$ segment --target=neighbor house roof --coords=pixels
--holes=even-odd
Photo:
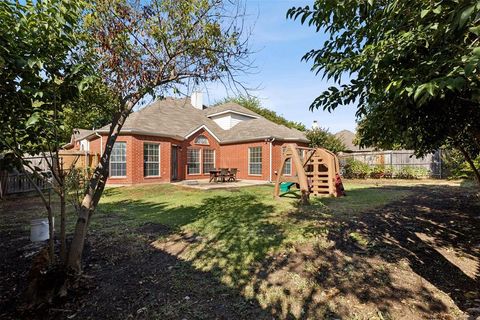
[[[257,140],[268,138],[275,138],[279,140],[292,141],[308,142],[304,134],[300,131],[276,124],[245,108],[235,103],[227,103],[202,110],[193,107],[189,98],[181,99],[167,98],[155,102],[138,111],[131,114],[127,119],[122,129],[122,133],[152,135],[170,137],[179,140],[183,140],[203,127],[222,143],[233,143],[239,141]],[[251,116],[251,120],[243,121],[228,130],[223,129],[209,117],[219,114],[227,113],[232,112],[241,114]],[[97,131],[105,133],[108,132],[109,126],[105,126]]]
[[[70,142],[69,142],[62,146],[62,148],[67,149],[73,147],[76,141],[82,140],[94,134],[95,132],[94,130],[82,129],[75,128],[74,130],[73,128],[73,134],[72,134]]]
[[[94,134],[94,130],[82,129],[74,129],[73,134],[73,141],[75,141],[82,140],[91,135]]]
[[[343,130],[334,134],[335,136],[341,140],[346,147],[347,151],[369,151],[374,150],[371,148],[361,148],[358,146],[354,144],[355,137],[355,133],[352,132],[348,130]]]

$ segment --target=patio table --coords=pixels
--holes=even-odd
[[[209,171],[210,177],[209,183],[210,182],[214,181],[217,182],[217,178],[218,178],[221,171],[218,169],[214,169]]]

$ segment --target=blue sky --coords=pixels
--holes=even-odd
[[[260,88],[250,93],[260,98],[263,106],[275,111],[290,120],[298,121],[310,126],[313,120],[317,120],[320,126],[327,128],[334,133],[344,129],[355,131],[355,106],[339,107],[331,113],[321,110],[309,111],[310,104],[320,93],[330,85],[326,80],[322,80],[321,76],[316,76],[310,71],[311,63],[302,62],[301,57],[309,50],[321,47],[327,36],[321,33],[316,33],[314,28],[303,26],[297,21],[287,20],[285,16],[288,9],[293,6],[312,5],[313,1],[289,0],[246,0],[246,8],[248,16],[247,23],[252,29],[250,44],[253,51],[252,59],[256,68],[255,73],[247,75],[240,79],[250,88]],[[211,104],[223,98],[228,94],[224,88],[211,86],[205,96],[206,103]]]

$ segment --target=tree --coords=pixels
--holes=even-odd
[[[346,148],[342,141],[326,129],[320,128],[315,129],[307,130],[305,135],[310,142],[310,147],[315,148],[319,147],[327,149],[332,152],[337,153],[345,150]]]
[[[217,105],[229,102],[233,102],[238,104],[254,112],[275,123],[278,124],[301,131],[306,131],[305,125],[299,122],[291,121],[277,114],[276,112],[261,106],[261,102],[258,98],[253,96],[248,96],[240,95],[233,98],[227,98],[217,103]]]
[[[225,81],[235,86],[237,74],[248,67],[248,45],[242,34],[241,7],[215,0],[130,2],[101,0],[88,4],[82,1],[52,0],[25,4],[0,2],[0,45],[0,70],[3,81],[0,85],[0,98],[6,107],[0,110],[2,129],[0,136],[0,151],[12,151],[21,161],[24,153],[54,155],[45,157],[53,171],[61,167],[58,152],[60,142],[67,137],[64,128],[76,122],[75,114],[90,107],[83,107],[82,103],[94,103],[96,111],[101,111],[100,126],[109,114],[110,130],[101,160],[87,184],[85,194],[77,210],[78,216],[66,266],[77,274],[81,271],[81,259],[88,226],[102,194],[108,175],[110,153],[124,122],[134,107],[147,96],[153,96],[202,82]],[[61,195],[65,196],[65,177],[57,170],[56,184]],[[38,172],[26,160],[19,168],[28,168],[33,175]],[[87,112],[86,119],[92,114]]]
[[[99,78],[95,78],[89,85],[87,89],[80,92],[77,98],[67,103],[63,111],[64,122],[63,122],[65,135],[62,137],[65,142],[69,142],[74,129],[80,128],[87,129],[97,129],[109,124],[111,120],[111,116],[117,108],[119,103],[113,93]]]
[[[113,116],[105,148],[99,163],[90,180],[79,210],[75,229],[69,253],[68,266],[77,273],[81,271],[81,258],[89,224],[93,214],[103,192],[108,175],[110,154],[116,139],[125,121],[132,110],[146,95],[153,95],[171,90],[176,90],[190,82],[195,83],[221,80],[226,78],[232,83],[237,83],[234,77],[248,65],[248,51],[247,42],[242,37],[241,11],[235,5],[217,0],[197,0],[191,1],[159,0],[131,2],[98,0],[86,16],[87,25],[93,47],[90,53],[95,56],[95,67],[106,86],[113,92],[119,103]]]
[[[32,175],[42,179],[48,179],[24,157],[27,155],[42,155],[54,178],[53,189],[60,196],[61,226],[61,246],[60,250],[62,261],[66,261],[65,191],[64,187],[65,175],[58,151],[63,142],[64,131],[63,120],[63,109],[66,104],[74,100],[78,95],[78,86],[85,82],[88,71],[78,54],[81,49],[82,35],[78,27],[85,4],[81,1],[73,2],[62,0],[27,2],[23,4],[16,2],[0,2],[0,75],[2,79],[0,86],[0,99],[3,105],[0,111],[0,150],[2,154],[15,155],[17,169],[23,172],[36,188],[48,213],[50,229],[49,251],[51,264],[54,262],[53,212],[49,200],[33,181]]]
[[[479,66],[480,50],[477,39],[480,34],[479,16],[480,4],[475,0],[435,2],[416,0],[347,1],[341,2],[317,0],[313,7],[291,8],[286,17],[297,19],[331,35],[321,49],[309,51],[302,59],[313,62],[313,70],[336,83],[312,102],[311,108],[322,108],[333,111],[337,106],[358,103],[357,115],[360,120],[359,132],[361,145],[368,146],[386,147],[397,144],[409,149],[414,149],[418,156],[430,152],[445,144],[450,144],[461,150],[467,160],[474,158],[480,150]],[[479,180],[478,169],[469,161]],[[352,78],[344,82],[347,74]]]

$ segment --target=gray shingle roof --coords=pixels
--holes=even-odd
[[[259,118],[241,122],[229,130],[225,130],[225,133],[223,137],[224,141],[222,142],[230,142],[254,140],[259,139],[263,139],[271,137],[281,140],[301,141],[308,142],[304,134],[300,131],[286,127],[286,126],[276,124],[260,116]]]
[[[348,130],[343,130],[334,134],[335,136],[341,140],[346,147],[348,151],[370,151],[374,149],[372,148],[361,148],[358,146],[354,144],[355,135],[356,134]]]
[[[74,129],[73,132],[73,141],[76,141],[81,140],[93,134],[94,132],[93,130],[83,129]]]
[[[207,116],[213,115],[219,113],[225,112],[229,110],[235,111],[238,112],[256,117],[260,117],[260,115],[236,103],[232,102],[228,102],[223,104],[211,107],[209,107],[203,110],[204,114]]]
[[[308,142],[304,134],[297,130],[288,128],[282,125],[278,125],[243,107],[234,103],[228,103],[202,110],[197,109],[192,106],[189,98],[181,99],[167,98],[163,100],[159,100],[132,114],[128,117],[122,129],[122,133],[128,133],[163,136],[170,137],[181,140],[185,139],[187,136],[203,126],[207,128],[219,139],[221,143],[231,143],[239,141],[258,140],[273,137],[279,140],[286,140]],[[224,130],[207,116],[210,115],[223,112],[230,110],[253,116],[258,118],[241,122],[229,130]],[[97,131],[102,132],[108,132],[109,126],[106,126]]]

